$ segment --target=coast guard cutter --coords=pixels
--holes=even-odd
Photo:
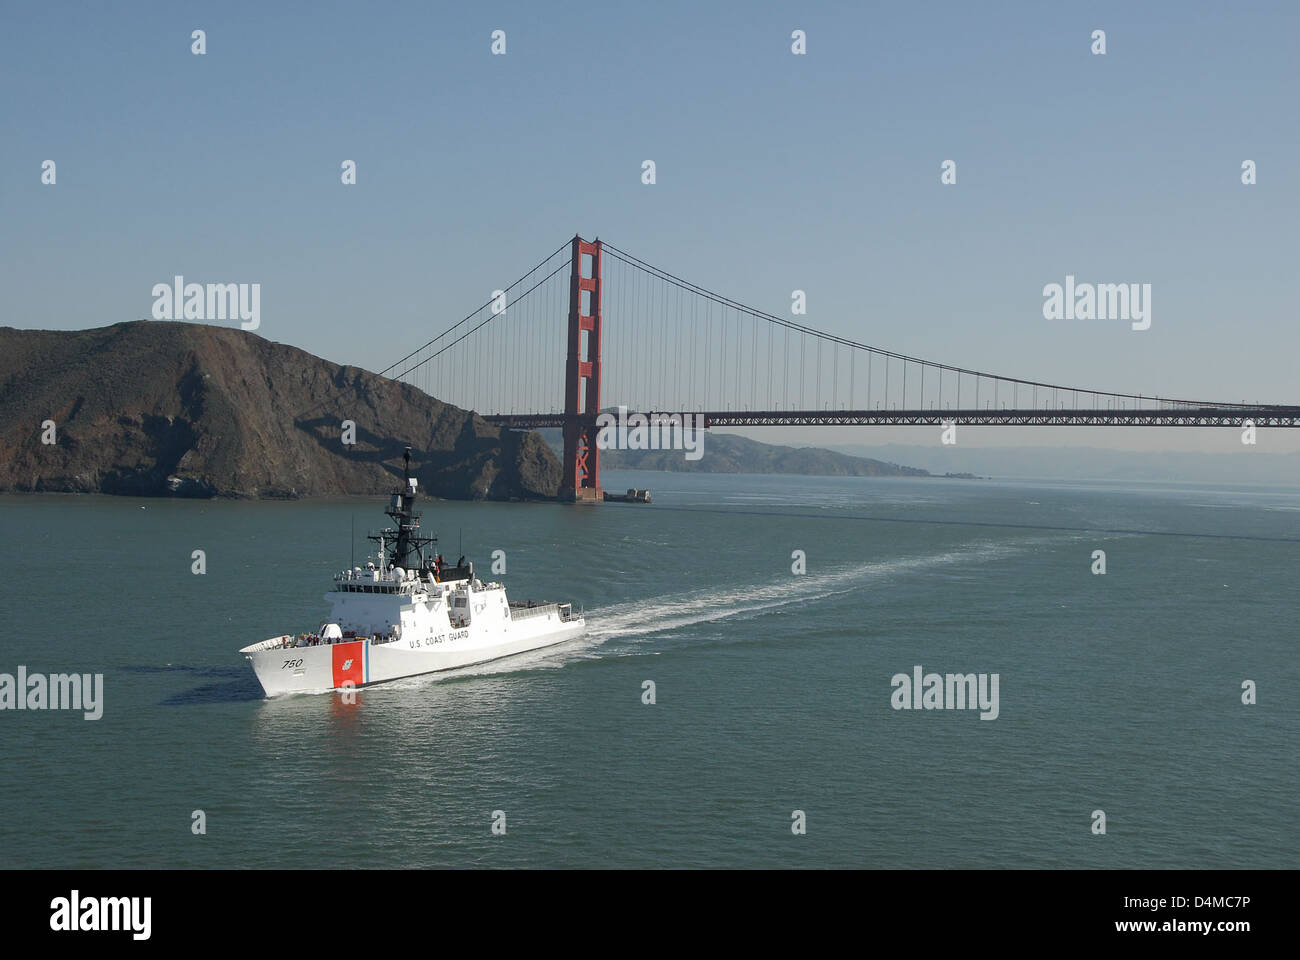
[[[369,537],[379,545],[374,560],[335,575],[332,589],[324,597],[331,607],[330,617],[317,632],[274,637],[242,648],[267,696],[347,689],[485,662],[549,646],[582,635],[586,620],[567,603],[509,602],[501,582],[481,582],[463,558],[450,567],[431,549],[437,538],[419,535],[420,514],[413,510],[418,482],[410,474],[410,451],[407,447],[402,485],[385,512],[395,525]]]

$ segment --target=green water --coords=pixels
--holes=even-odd
[[[587,608],[589,635],[579,642],[486,666],[364,689],[352,705],[333,695],[265,701],[239,646],[320,624],[330,574],[349,564],[352,516],[359,536],[383,520],[381,500],[250,503],[154,501],[93,497],[0,497],[0,556],[4,570],[0,671],[103,673],[103,719],[63,711],[0,711],[0,867],[670,866],[1071,867],[1294,867],[1300,672],[1296,655],[1300,490],[610,473],[608,487],[651,486],[653,506],[425,503],[425,525],[441,534],[444,554],[466,553],[483,568],[504,549],[511,599],[571,599]],[[891,678],[919,664],[927,671],[999,674],[999,717],[988,722],[971,710],[893,710]],[[1242,704],[1242,681],[1258,684],[1258,704]],[[791,833],[792,811],[805,811],[807,835]],[[1093,810],[1106,812],[1106,835],[1092,834]],[[205,811],[207,834],[191,832],[193,810]],[[1107,574],[1091,573],[1096,549],[1106,551]],[[806,574],[791,573],[794,550],[806,553]],[[192,574],[192,551],[202,549],[207,573]],[[506,834],[493,835],[493,811],[505,811]],[[643,704],[643,682],[654,681],[656,703]]]

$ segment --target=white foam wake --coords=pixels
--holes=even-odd
[[[935,554],[854,564],[815,574],[781,576],[766,583],[687,593],[666,594],[587,610],[588,630],[585,639],[591,647],[612,639],[652,635],[697,624],[779,609],[861,589],[871,583],[918,570],[962,562],[984,562],[1017,553],[1037,543],[1059,542],[1060,537],[1024,539],[1010,543],[973,542],[960,549]]]

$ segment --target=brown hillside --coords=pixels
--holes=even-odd
[[[280,497],[388,493],[400,473],[403,447],[409,443],[423,493],[444,497],[505,499],[554,497],[560,478],[559,461],[537,435],[500,431],[471,412],[445,404],[412,387],[354,367],[342,366],[236,328],[176,322],[139,321],[75,332],[0,329],[0,491],[54,491],[149,495]],[[341,422],[356,421],[356,445],[341,443]],[[41,444],[42,421],[55,421],[57,444]]]

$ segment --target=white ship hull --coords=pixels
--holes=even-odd
[[[580,618],[560,621],[558,613],[550,612],[512,624],[506,632],[473,629],[451,630],[427,640],[410,639],[378,643],[368,639],[349,639],[309,646],[284,646],[292,637],[274,638],[244,649],[267,696],[352,689],[398,679],[449,670],[505,658],[561,643],[583,635],[586,622]]]
[[[413,510],[418,482],[410,476],[410,448],[404,454],[403,483],[385,512],[397,525],[369,537],[380,545],[373,561],[337,573],[325,600],[331,607],[329,619],[316,633],[274,637],[242,648],[267,696],[344,690],[496,660],[550,646],[582,635],[586,621],[567,603],[508,602],[503,584],[478,580],[463,556],[453,565],[425,552],[437,539],[419,534],[419,514]]]

